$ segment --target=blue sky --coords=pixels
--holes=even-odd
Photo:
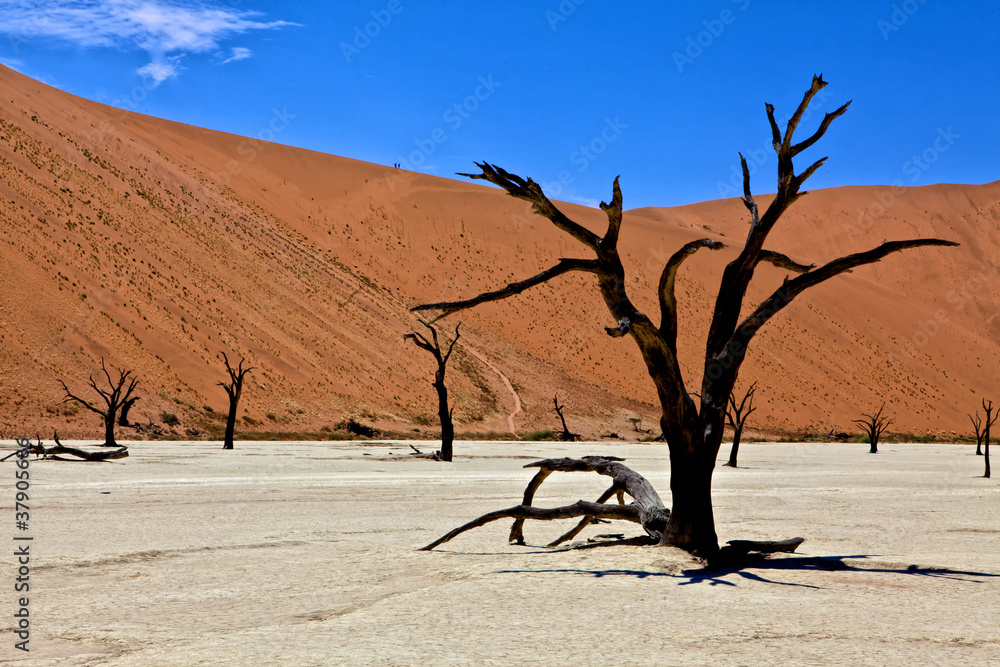
[[[799,162],[830,156],[830,160],[809,182],[810,189],[855,184],[984,183],[1000,177],[1000,0],[844,0],[819,4],[784,0],[711,0],[695,3],[615,3],[587,0],[437,3],[394,0],[283,3],[259,0],[141,0],[34,2],[0,0],[0,63],[76,95],[162,118],[257,137],[278,112],[289,120],[274,141],[387,165],[395,162],[444,177],[475,169],[471,161],[485,159],[544,184],[551,196],[590,205],[609,197],[612,178],[621,173],[626,207],[681,204],[736,195],[738,150],[749,156],[755,193],[774,192],[775,162],[763,103],[773,102],[780,121],[793,111],[815,72],[831,83],[799,136],[810,134],[823,114],[850,99],[853,106]]]

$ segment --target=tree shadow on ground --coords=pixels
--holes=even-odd
[[[678,585],[706,583],[712,585],[738,586],[737,582],[724,579],[731,574],[747,580],[778,585],[819,589],[825,587],[810,584],[781,581],[764,576],[759,572],[806,571],[891,574],[949,579],[973,583],[985,583],[988,578],[1000,578],[1000,574],[994,573],[958,570],[954,569],[872,561],[878,555],[849,555],[845,556],[832,556],[767,558],[763,557],[736,565],[714,568],[693,568],[680,570],[676,572],[619,569],[597,570],[569,569],[499,570],[498,574],[529,573],[565,573],[586,575],[598,578],[613,576],[628,576],[638,578],[660,577],[677,580]],[[848,563],[847,559],[865,561],[860,563]]]

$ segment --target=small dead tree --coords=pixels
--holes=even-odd
[[[731,392],[729,398],[729,408],[726,415],[730,425],[734,429],[733,440],[729,459],[725,466],[736,468],[738,453],[742,432],[749,416],[756,409],[753,405],[753,397],[758,383],[754,382],[750,387],[738,405],[736,402],[735,393]]]
[[[71,393],[64,381],[58,380],[67,394],[63,402],[76,402],[102,417],[105,427],[105,441],[102,446],[113,447],[119,447],[115,440],[114,430],[118,411],[130,398],[138,382],[137,378],[133,376],[131,370],[127,371],[123,369],[118,372],[118,379],[114,380],[108,370],[102,356],[101,367],[109,387],[105,389],[98,386],[92,375],[89,378],[89,384],[92,389],[99,394],[104,404],[103,408],[93,405],[88,401]]]
[[[447,363],[460,336],[459,331],[460,324],[455,326],[455,335],[446,352],[442,353],[438,338],[437,331],[430,323],[420,321],[430,331],[431,337],[430,341],[418,331],[404,335],[404,341],[412,338],[417,346],[431,353],[437,362],[437,368],[433,385],[438,395],[439,406],[438,410],[441,427],[441,447],[439,460],[448,462],[452,461],[453,452],[454,428],[452,418],[453,408],[449,408],[447,389],[444,382]]]
[[[232,367],[225,352],[221,352],[230,379],[228,383],[219,381],[218,385],[224,388],[229,398],[229,408],[223,449],[234,449],[234,434],[237,415],[238,403],[240,399],[245,376],[251,371],[253,367],[242,368],[246,358],[241,357],[237,369]]]
[[[985,467],[984,478],[990,478],[991,474],[989,453],[990,437],[990,429],[1000,416],[1000,410],[996,416],[992,416],[992,412],[993,408],[992,401],[988,401],[984,398],[982,404],[985,415],[985,419],[983,419],[983,436]]]
[[[557,396],[554,396],[553,400],[554,404],[554,408],[560,419],[562,424],[562,431],[559,436],[560,441],[579,441],[583,438],[578,434],[570,432],[566,423],[562,410],[564,406],[559,405]]]
[[[141,398],[137,396],[133,396],[122,403],[118,423],[119,426],[128,427],[132,426],[131,422],[129,421],[128,414],[134,403]]]
[[[879,410],[870,414],[862,413],[862,418],[853,420],[869,438],[870,446],[870,453],[877,453],[877,447],[881,435],[893,421],[882,415],[885,406],[884,402]]]
[[[984,432],[982,426],[982,418],[977,410],[976,415],[968,414],[968,415],[974,427],[977,442],[976,455],[983,456],[982,448],[982,444]]]
[[[437,319],[489,302],[506,299],[570,273],[583,273],[593,277],[614,325],[604,329],[612,338],[630,337],[637,346],[657,393],[661,409],[660,427],[670,453],[671,512],[660,542],[712,557],[719,549],[712,502],[712,478],[721,444],[728,400],[753,337],[775,316],[803,292],[841,274],[878,261],[895,252],[926,246],[956,246],[957,242],[928,238],[885,242],[875,248],[834,259],[816,268],[765,248],[769,234],[789,207],[806,193],[801,189],[805,182],[827,159],[821,158],[797,174],[792,160],[820,140],[835,119],[847,111],[848,103],[825,115],[815,133],[795,144],[792,138],[815,95],[828,83],[816,75],[782,132],[775,118],[773,105],[764,105],[777,158],[777,191],[762,214],[751,192],[749,166],[741,154],[744,194],[742,201],[751,216],[746,241],[724,269],[715,300],[706,343],[698,406],[686,388],[677,352],[678,312],[675,284],[681,264],[700,249],[721,250],[727,246],[711,238],[692,240],[676,251],[665,263],[656,291],[660,323],[638,309],[628,293],[631,287],[617,247],[623,218],[623,200],[618,178],[613,182],[611,203],[600,203],[609,223],[603,236],[566,216],[535,182],[485,162],[477,163],[480,173],[463,175],[492,183],[514,197],[531,203],[533,210],[578,242],[589,256],[562,258],[553,266],[532,277],[465,300],[415,305],[414,311],[438,311]],[[770,264],[793,274],[755,306],[743,306],[749,285],[761,264]]]

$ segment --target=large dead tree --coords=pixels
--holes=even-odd
[[[662,411],[660,425],[670,453],[672,508],[660,542],[709,555],[718,550],[711,494],[712,477],[722,439],[727,402],[752,339],[768,321],[804,291],[845,272],[875,262],[894,252],[924,246],[955,246],[954,242],[930,238],[886,242],[876,248],[834,259],[821,266],[805,265],[764,247],[769,234],[785,211],[803,195],[803,184],[827,159],[819,159],[797,175],[792,159],[820,140],[835,119],[847,110],[849,102],[824,117],[816,131],[806,140],[793,144],[793,135],[813,97],[827,84],[817,75],[782,133],[770,104],[765,105],[777,159],[777,194],[762,214],[751,192],[749,167],[741,154],[744,194],[742,201],[750,215],[750,228],[743,247],[723,272],[708,333],[698,406],[686,389],[677,355],[678,316],[674,285],[682,262],[701,249],[719,250],[725,247],[722,242],[707,238],[690,241],[671,256],[662,270],[658,284],[659,324],[636,308],[628,293],[628,284],[617,246],[623,217],[622,198],[618,177],[614,180],[611,203],[600,203],[609,220],[603,237],[569,218],[546,196],[539,185],[488,163],[477,164],[482,173],[463,175],[495,184],[514,197],[531,203],[533,210],[580,243],[592,257],[561,258],[557,264],[528,279],[461,301],[422,304],[414,311],[438,311],[438,319],[484,303],[505,299],[566,274],[578,272],[592,275],[615,324],[605,330],[612,337],[630,336],[638,347],[656,389]],[[741,318],[748,286],[760,263],[768,263],[795,274]]]
[[[64,381],[58,380],[67,394],[63,402],[76,402],[102,417],[105,427],[105,441],[102,446],[117,447],[114,431],[118,409],[128,402],[138,382],[137,378],[133,376],[131,370],[127,371],[123,369],[118,372],[118,377],[115,381],[108,370],[102,356],[101,367],[109,387],[105,389],[98,386],[92,375],[89,378],[89,384],[92,389],[99,394],[104,404],[103,408],[71,393]]]
[[[436,330],[431,324],[421,321],[424,326],[429,329],[431,336],[430,341],[422,334],[415,332],[404,335],[404,341],[412,338],[417,346],[431,353],[437,362],[437,367],[433,384],[438,396],[438,410],[441,427],[441,447],[439,459],[448,462],[452,461],[453,455],[454,428],[452,418],[453,408],[449,408],[447,390],[445,380],[446,365],[460,336],[458,324],[455,328],[455,335],[446,352],[442,352]]]
[[[983,400],[982,404],[985,415],[985,419],[983,419],[983,429],[982,434],[984,445],[985,471],[984,478],[990,478],[991,474],[989,453],[990,437],[990,429],[1000,416],[1000,412],[993,417],[992,412],[993,408],[992,401]]]
[[[734,431],[732,445],[729,458],[725,466],[736,468],[738,464],[738,452],[742,433],[749,415],[757,409],[753,405],[753,399],[757,384],[753,382],[741,401],[737,405],[735,393],[731,392],[729,396],[729,408],[726,415],[730,425]]]
[[[865,434],[869,438],[870,448],[869,453],[878,453],[878,445],[881,435],[891,424],[892,420],[882,414],[885,406],[884,402],[877,412],[867,413],[862,413],[862,418],[853,420]]]
[[[219,386],[223,387],[229,398],[229,408],[223,449],[234,449],[234,435],[238,404],[241,396],[245,375],[252,371],[253,367],[243,368],[245,358],[241,357],[237,369],[232,367],[225,352],[221,352],[230,379],[228,383],[219,381]]]

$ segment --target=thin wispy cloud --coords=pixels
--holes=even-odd
[[[53,39],[88,48],[139,48],[150,54],[151,63],[139,69],[139,73],[158,83],[178,74],[179,70],[175,58],[186,53],[198,53],[218,50],[220,41],[255,30],[272,29],[299,25],[284,21],[262,21],[260,12],[242,11],[212,3],[187,0],[113,0],[101,2],[90,0],[75,0],[55,2],[31,2],[24,0],[0,0],[0,34],[7,34],[13,42],[41,38]],[[250,55],[249,49],[236,46],[227,62],[244,59]]]
[[[246,59],[251,56],[251,51],[249,48],[241,47],[233,47],[231,51],[232,55],[228,59],[223,60],[223,64]]]
[[[169,78],[176,76],[179,72],[179,68],[174,59],[173,62],[152,62],[136,70],[139,74],[152,80],[154,86],[158,85]]]

